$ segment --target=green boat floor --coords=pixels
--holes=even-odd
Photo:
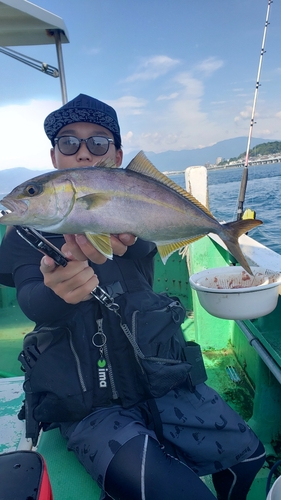
[[[73,452],[68,452],[65,439],[61,436],[59,430],[56,429],[43,434],[40,440],[38,448],[38,452],[43,455],[47,465],[53,492],[54,500],[76,500],[81,499],[90,500],[98,500],[100,497],[100,489],[77,459]]]
[[[5,308],[1,308],[0,321],[0,340],[8,340],[23,339],[23,337],[33,329],[34,323],[27,318],[21,310],[18,305],[13,305],[15,306]]]
[[[23,374],[21,370],[19,361],[17,360],[18,356],[22,349],[23,338],[28,333],[33,330],[35,324],[26,318],[26,317],[17,305],[10,307],[1,309],[0,318],[0,376],[19,376]]]
[[[252,415],[253,409],[253,404],[254,390],[244,372],[238,362],[231,348],[218,351],[207,351],[203,352],[204,361],[208,377],[207,384],[214,388],[226,402],[246,420],[249,420]],[[230,377],[229,372],[233,372],[238,381],[236,382]]]

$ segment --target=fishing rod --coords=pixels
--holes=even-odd
[[[269,23],[269,15],[271,3],[273,3],[273,0],[268,0],[267,12],[266,13],[266,18],[263,35],[261,52],[259,61],[257,77],[253,102],[251,119],[246,152],[245,159],[244,168],[241,181],[238,203],[237,216],[237,220],[241,220],[243,213],[243,205],[245,200],[245,196],[248,178],[248,170],[249,154],[252,135],[253,130],[255,114],[256,104],[259,86],[260,86],[260,77],[262,65],[263,58],[265,51],[265,43],[267,30]]]

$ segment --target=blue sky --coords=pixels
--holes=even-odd
[[[115,107],[119,115],[124,153],[142,150],[157,152],[205,147],[225,139],[248,135],[261,46],[268,0],[121,0],[36,0],[37,5],[63,18],[68,30],[71,44],[63,44],[63,51],[69,101],[80,93],[85,93],[107,102]],[[60,86],[58,81],[0,54],[1,70],[0,93],[0,125],[1,141],[0,170],[15,167],[45,169],[50,167],[49,151],[50,145],[43,131],[43,121],[46,115],[61,104]],[[281,141],[281,34],[281,4],[276,0],[271,6],[269,25],[256,111],[256,121],[253,136]],[[55,48],[51,46],[13,48],[27,55],[57,66]]]

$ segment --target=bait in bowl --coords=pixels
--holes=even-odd
[[[253,273],[253,277],[238,265],[237,267],[228,267],[208,269],[195,274],[190,277],[190,285],[197,293],[199,301],[203,308],[211,314],[217,317],[225,319],[254,319],[268,314],[274,310],[277,304],[281,282],[281,274],[270,270],[259,267],[250,267]]]

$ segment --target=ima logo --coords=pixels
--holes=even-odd
[[[107,386],[107,373],[108,369],[106,367],[106,360],[104,359],[100,359],[98,362],[98,369],[99,387],[102,388],[106,388]]]

